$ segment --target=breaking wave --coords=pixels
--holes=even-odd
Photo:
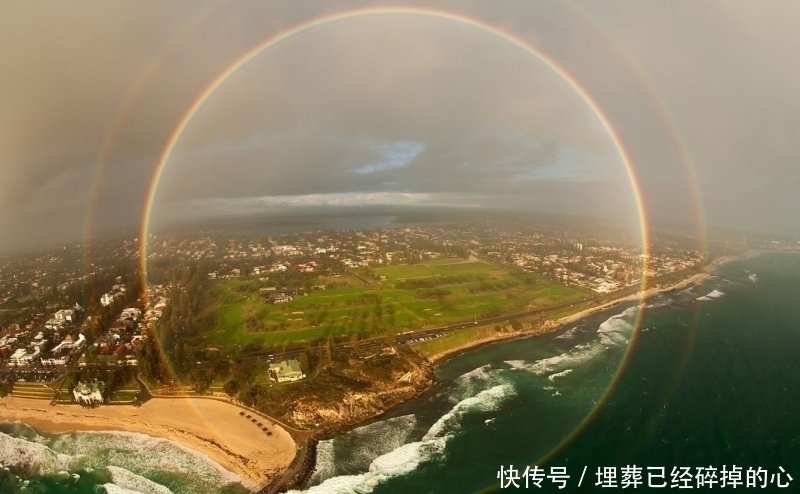
[[[445,438],[439,438],[429,441],[419,441],[406,444],[377,458],[371,463],[367,472],[354,475],[344,475],[330,478],[318,485],[314,486],[303,492],[316,494],[329,493],[350,493],[354,492],[363,493],[370,492],[381,483],[391,478],[412,472],[422,463],[433,459],[442,453],[446,442]],[[288,491],[292,493],[298,493],[302,491]]]
[[[633,306],[609,318],[600,324],[596,332],[596,337],[585,343],[579,344],[560,354],[550,357],[537,360],[531,363],[520,360],[510,360],[505,362],[512,370],[525,370],[541,376],[560,377],[575,368],[592,360],[610,348],[622,347],[627,344],[634,328],[632,321],[638,310],[637,306]]]
[[[375,459],[396,449],[410,441],[416,425],[417,420],[415,415],[411,414],[375,422],[352,430],[333,439],[318,442],[315,468],[310,479],[311,485],[339,475],[343,475],[368,469]],[[345,453],[337,455],[337,451]]]
[[[549,375],[548,378],[551,382],[555,382],[553,381],[558,378],[563,377],[573,372],[573,369],[566,369],[566,370],[556,373]]]
[[[129,470],[111,465],[106,468],[112,474],[112,483],[104,484],[107,494],[125,493],[156,494],[174,494],[170,489],[141,476],[135,474]]]
[[[330,478],[302,492],[315,494],[330,493],[369,493],[380,484],[392,478],[407,474],[418,468],[421,464],[436,460],[444,455],[447,443],[461,427],[463,417],[470,413],[493,411],[498,411],[505,401],[517,394],[511,384],[501,384],[479,392],[474,396],[466,398],[460,401],[434,423],[420,440],[403,444],[373,459],[365,472],[353,475],[342,475]],[[364,427],[382,426],[386,428],[386,423],[396,419],[379,422]],[[471,376],[474,377],[482,373],[472,371]],[[396,418],[407,420],[409,416]],[[301,491],[289,491],[295,493]]]
[[[6,467],[21,471],[30,476],[48,474],[73,469],[77,463],[77,459],[70,455],[56,452],[45,444],[30,441],[26,439],[12,436],[4,433],[0,433],[0,463]]]
[[[335,476],[336,471],[334,439],[323,440],[318,442],[316,448],[316,456],[314,470],[310,478],[310,483],[313,484],[319,483],[324,480]]]
[[[659,308],[668,306],[674,302],[671,298],[665,298],[664,300],[660,299],[656,301],[654,301],[646,305],[645,307],[649,309]]]
[[[448,392],[449,398],[452,403],[456,403],[464,399],[475,395],[488,387],[497,385],[503,382],[500,369],[494,369],[488,364],[483,366],[476,368],[454,379]]]
[[[596,341],[588,343],[577,345],[566,352],[555,356],[538,360],[532,363],[528,363],[523,361],[505,361],[513,369],[525,370],[541,376],[562,372],[575,367],[592,360],[597,356],[605,351],[605,347]]]
[[[697,301],[707,301],[724,296],[726,294],[723,292],[716,289],[703,296],[696,298]]]
[[[80,432],[48,436],[41,435],[27,425],[20,423],[5,423],[0,434],[0,464],[28,478],[53,474],[106,469],[111,475],[113,482],[104,484],[106,491],[115,493],[138,492],[145,494],[166,494],[174,491],[148,478],[172,479],[170,485],[179,493],[209,492],[230,484],[241,483],[241,479],[204,455],[167,440],[136,433],[108,432]]]
[[[563,333],[555,337],[555,339],[562,339],[569,340],[574,339],[578,330],[578,326],[571,328]]]
[[[502,404],[507,400],[515,395],[515,391],[512,385],[508,384],[501,384],[485,390],[472,397],[464,399],[457,404],[447,413],[441,417],[430,428],[423,438],[425,440],[443,436],[453,433],[459,428],[463,416],[471,412],[479,412],[498,411]]]

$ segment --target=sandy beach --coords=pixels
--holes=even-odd
[[[244,485],[252,489],[265,483],[272,477],[281,473],[288,467],[295,455],[296,447],[294,440],[284,429],[261,417],[257,419],[273,433],[269,435],[255,423],[239,414],[243,409],[220,400],[197,398],[154,398],[139,407],[127,406],[103,406],[87,410],[76,405],[63,405],[51,406],[48,401],[8,396],[0,400],[0,421],[20,421],[46,432],[59,433],[78,431],[119,431],[140,433],[173,441],[187,448],[205,455],[227,470],[240,477]]]

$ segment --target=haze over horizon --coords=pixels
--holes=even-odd
[[[629,154],[650,221],[791,235],[800,233],[796,212],[800,210],[800,152],[795,141],[800,132],[800,65],[791,62],[800,48],[799,6],[776,2],[521,2],[455,2],[407,4],[403,12],[343,17],[304,29],[261,52],[225,79],[188,121],[164,167],[152,210],[153,224],[257,214],[292,214],[374,209],[496,211],[597,216],[635,224],[639,217],[628,172],[600,117],[606,119]],[[0,22],[0,90],[5,97],[0,113],[3,143],[0,147],[0,252],[57,242],[69,242],[140,224],[163,149],[201,92],[249,49],[294,27],[328,15],[398,4],[366,2],[174,2],[158,5],[80,1],[67,4],[14,3],[4,6]],[[587,91],[584,99],[565,78],[519,44],[527,44],[551,60]]]

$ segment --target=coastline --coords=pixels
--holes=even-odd
[[[263,419],[274,435],[268,436],[249,420],[239,415],[239,411],[248,410],[223,400],[203,398],[153,398],[140,407],[104,407],[88,410],[66,405],[52,407],[44,400],[7,397],[0,400],[0,421],[20,421],[46,432],[63,433],[78,431],[115,431],[140,433],[169,440],[209,458],[223,469],[237,476],[245,487],[255,492],[277,492],[288,487],[296,487],[309,477],[315,466],[315,440],[359,425],[334,427],[326,431],[309,432],[296,437],[273,420]],[[431,365],[437,365],[446,360],[492,343],[527,338],[556,331],[589,316],[627,302],[642,302],[658,294],[697,285],[709,278],[719,266],[743,256],[727,256],[715,259],[698,272],[665,286],[656,286],[597,305],[554,320],[548,320],[518,332],[497,334],[448,349],[427,358]],[[367,420],[384,415],[391,406]]]
[[[525,330],[512,333],[503,333],[472,341],[429,356],[428,359],[432,364],[437,365],[447,360],[476,349],[497,342],[508,341],[546,334],[563,329],[566,325],[571,324],[597,313],[624,303],[638,301],[642,302],[659,294],[682,289],[700,284],[714,275],[714,271],[722,265],[729,262],[756,254],[752,253],[741,256],[728,256],[717,258],[705,266],[703,270],[676,282],[663,286],[653,286],[644,291],[640,291],[630,295],[622,296],[597,306],[581,310],[555,320],[549,320]]]
[[[742,256],[729,256],[716,259],[703,267],[703,270],[669,285],[652,287],[643,292],[638,292],[630,295],[619,297],[603,304],[578,311],[553,321],[549,320],[525,330],[512,333],[497,334],[487,338],[478,339],[462,345],[457,346],[427,357],[428,362],[435,366],[449,359],[491,344],[519,339],[523,339],[558,331],[568,325],[599,312],[627,302],[638,301],[643,304],[647,299],[662,293],[678,290],[698,285],[714,275],[714,271],[723,264],[740,258]],[[316,458],[307,458],[300,471],[296,473],[296,479],[308,479],[315,468]],[[338,433],[360,426],[356,424],[343,428],[336,428],[325,432],[319,437],[330,437],[334,431]],[[360,424],[374,420],[389,412],[391,407],[382,412],[364,420]]]
[[[254,423],[238,413],[244,408],[219,400],[202,398],[153,398],[139,407],[127,406],[103,406],[89,410],[73,405],[51,406],[47,400],[43,400],[8,396],[0,400],[0,421],[9,422],[19,421],[45,432],[59,434],[90,431],[138,433],[167,440],[207,458],[241,482],[247,489],[256,490],[284,472],[295,457],[297,445],[288,431],[273,422],[262,420],[273,434],[269,435]]]

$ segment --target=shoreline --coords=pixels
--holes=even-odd
[[[510,341],[548,334],[563,329],[566,325],[571,324],[595,314],[621,304],[637,301],[641,302],[660,294],[698,285],[714,275],[714,271],[724,264],[736,260],[750,257],[759,253],[749,253],[743,255],[719,257],[710,262],[700,271],[680,280],[665,286],[653,286],[644,291],[640,291],[630,295],[622,296],[597,306],[584,309],[555,320],[548,320],[532,328],[518,332],[499,334],[469,342],[432,355],[426,358],[434,365],[438,365],[448,360],[490,344],[497,342]]]
[[[0,421],[19,421],[46,432],[59,434],[80,431],[139,433],[168,440],[204,456],[241,480],[244,486],[254,492],[275,492],[309,476],[315,467],[316,460],[312,445],[318,438],[331,436],[325,432],[349,430],[359,424],[327,431],[310,431],[296,438],[276,421],[261,415],[274,433],[265,445],[265,434],[247,419],[239,415],[240,411],[258,413],[241,406],[216,399],[183,397],[153,398],[140,407],[103,407],[87,410],[67,405],[50,407],[45,400],[8,397],[0,399]],[[714,271],[725,263],[754,255],[746,255],[720,257],[707,264],[702,270],[674,283],[664,286],[656,286],[569,314],[556,320],[549,320],[523,331],[496,335],[467,343],[427,357],[431,365],[437,366],[447,360],[490,344],[542,335],[557,331],[572,323],[624,303],[637,301],[641,303],[656,295],[698,285],[714,275]],[[186,423],[186,412],[195,412],[201,417],[200,409],[212,408],[217,410],[207,417],[202,416],[199,423]],[[162,410],[168,402],[180,404],[171,408],[182,409],[184,413]],[[393,406],[359,423],[372,420],[388,413]],[[141,411],[146,421],[135,421]],[[198,402],[216,403],[215,407],[202,405]]]
[[[274,422],[259,417],[272,434],[268,434],[240,413],[246,409],[220,400],[201,398],[187,398],[173,399],[153,398],[139,407],[103,406],[87,410],[74,405],[51,405],[45,400],[8,396],[0,399],[0,422],[21,422],[43,432],[54,434],[66,434],[76,432],[109,432],[141,434],[169,441],[207,460],[251,491],[257,490],[286,471],[297,453],[298,445],[288,431]]]
[[[727,256],[716,259],[704,266],[702,270],[674,283],[664,286],[655,286],[630,295],[619,297],[595,307],[588,308],[560,318],[554,321],[550,320],[528,330],[512,333],[507,333],[473,341],[427,357],[432,366],[437,366],[448,360],[491,344],[529,338],[554,332],[562,329],[567,325],[578,321],[597,313],[627,302],[639,301],[641,303],[659,294],[684,289],[691,286],[697,286],[714,275],[714,271],[725,263],[739,259],[745,256]],[[371,422],[390,412],[394,406],[360,422],[343,429],[336,428],[336,433],[341,433]],[[316,466],[316,458],[312,458],[305,463],[304,469],[299,473],[298,477],[309,478]],[[440,383],[435,383],[420,394],[429,391]],[[327,433],[320,436],[327,438],[334,436]]]

